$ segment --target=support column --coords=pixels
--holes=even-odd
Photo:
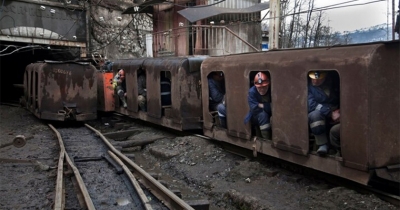
[[[279,38],[280,18],[280,0],[270,0],[270,11],[269,30],[269,47],[268,45],[269,50],[274,49],[278,49],[279,47]]]

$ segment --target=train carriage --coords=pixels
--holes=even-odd
[[[202,114],[201,97],[200,74],[200,66],[205,57],[184,57],[162,58],[151,58],[116,60],[113,65],[114,76],[118,71],[118,69],[124,69],[125,73],[127,100],[127,108],[121,106],[117,94],[114,94],[114,100],[116,112],[149,122],[178,130],[202,129]],[[147,111],[140,110],[138,102],[138,86],[137,81],[138,75],[142,71],[146,73],[147,104]],[[171,84],[171,104],[166,106],[161,104],[161,77],[165,77],[169,79]]]
[[[46,61],[31,64],[26,67],[24,78],[24,95],[22,99],[27,109],[41,119],[59,121],[71,120],[82,121],[97,119],[97,85],[96,68],[89,63],[81,62],[66,62]]]
[[[215,57],[210,57],[203,62],[201,68],[204,127],[203,131],[206,136],[251,150],[255,153],[261,153],[361,183],[365,185],[370,181],[372,172],[376,172],[376,176],[399,184],[400,146],[400,85],[399,42],[386,42],[347,46],[306,49],[280,50],[266,52]],[[315,70],[332,72],[338,75],[340,85],[341,141],[342,157],[321,157],[312,152],[308,122],[307,92],[308,73]],[[255,136],[250,124],[244,125],[244,119],[249,109],[247,98],[248,91],[252,84],[255,73],[261,71],[270,74],[272,107],[272,141],[265,141]],[[225,76],[227,119],[227,129],[223,129],[217,125],[214,114],[208,109],[209,100],[207,76],[216,71],[222,71]]]

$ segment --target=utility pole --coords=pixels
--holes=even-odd
[[[278,49],[279,47],[279,39],[280,19],[280,0],[270,0],[270,11],[269,30],[269,44],[268,48],[271,49]]]
[[[395,4],[395,0],[392,0],[392,40],[395,40],[395,27],[396,23],[395,19],[396,13]],[[399,2],[399,9],[400,7],[400,0]]]

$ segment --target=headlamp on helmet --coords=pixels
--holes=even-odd
[[[311,79],[324,79],[326,77],[327,73],[328,72],[318,71],[310,71],[308,75]]]
[[[259,72],[255,75],[254,80],[254,85],[257,87],[264,87],[269,85],[269,79],[266,74],[262,72]]]

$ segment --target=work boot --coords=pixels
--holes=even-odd
[[[146,113],[147,110],[145,105],[144,104],[140,104],[142,105],[139,105],[141,111],[145,111]]]
[[[328,151],[328,147],[325,143],[324,145],[320,145],[317,151],[317,154],[322,155],[326,155]]]
[[[262,139],[263,138],[268,140],[272,140],[272,135],[271,130],[261,130]]]
[[[321,146],[319,145],[324,145],[328,143],[328,139],[325,133],[317,135],[313,135],[316,137],[315,138],[316,145]]]
[[[220,126],[224,128],[227,128],[226,119],[226,117],[219,117],[220,122]]]

